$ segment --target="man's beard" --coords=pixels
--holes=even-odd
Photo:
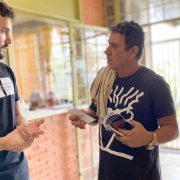
[[[0,60],[4,58],[5,54],[6,53],[1,52],[2,49],[8,47],[8,44],[4,44],[6,45],[3,45],[0,51]]]
[[[4,58],[5,54],[1,52],[0,53],[0,60],[2,60]]]

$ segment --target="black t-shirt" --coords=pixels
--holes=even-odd
[[[108,101],[107,107],[109,112],[114,112],[120,114],[128,120],[135,120],[139,122],[144,126],[146,130],[150,131],[154,131],[158,128],[158,124],[157,119],[165,117],[170,115],[175,114],[175,110],[169,86],[168,85],[161,76],[158,75],[149,69],[143,66],[136,72],[132,75],[124,78],[117,77],[114,82]],[[161,180],[161,174],[159,158],[159,148],[157,147],[152,150],[146,150],[144,146],[137,148],[131,148],[123,144],[115,139],[115,135],[109,131],[105,130],[104,126],[100,124],[99,138],[100,152],[99,171],[99,175],[98,180]],[[96,108],[93,103],[90,105],[90,109],[96,111]]]
[[[19,100],[19,97],[16,85],[15,78],[15,77],[11,69],[6,65],[2,63],[0,63],[0,137],[4,137],[9,133],[13,131],[16,127],[15,102]],[[0,151],[0,180],[28,180],[29,178],[29,172],[26,157],[25,157],[23,152]]]

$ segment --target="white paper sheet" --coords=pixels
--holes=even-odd
[[[91,122],[95,121],[95,119],[82,112],[81,111],[76,109],[77,108],[74,108],[69,111],[70,114],[79,116],[79,118],[83,121],[87,123],[91,123]]]

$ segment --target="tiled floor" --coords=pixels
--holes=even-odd
[[[173,150],[169,150],[163,149],[161,147],[160,152],[161,169],[162,171],[162,180],[180,180],[180,150],[178,151]]]

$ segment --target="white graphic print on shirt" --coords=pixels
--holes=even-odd
[[[124,88],[123,86],[117,95],[116,93],[118,89],[118,86],[116,86],[115,92],[111,91],[110,96],[113,92],[113,100],[109,95],[109,98],[110,102],[115,104],[115,106],[116,108],[118,104],[122,104],[124,99],[124,107],[123,109],[119,109],[117,108],[116,110],[112,110],[112,108],[108,108],[108,113],[111,112],[113,112],[117,114],[121,114],[122,112],[126,112],[126,114],[130,114],[130,116],[127,120],[126,118],[127,121],[133,120],[134,116],[134,113],[130,110],[134,110],[133,109],[132,105],[139,102],[139,98],[144,95],[144,92],[141,92],[140,94],[139,90],[134,91],[134,87],[131,88],[126,94],[122,94],[124,89]],[[130,101],[128,105],[128,101],[134,97],[136,97],[136,99],[131,101],[131,103]]]
[[[139,90],[135,90],[135,88],[134,87],[130,88],[130,90],[126,93],[122,91],[124,91],[124,87],[120,87],[122,88],[118,91],[119,88],[117,84],[115,90],[112,90],[109,97],[109,102],[113,104],[116,109],[114,111],[113,109],[108,107],[108,109],[107,113],[113,112],[117,114],[120,114],[124,112],[130,116],[125,120],[129,121],[134,119],[133,106],[134,103],[138,103],[139,102],[139,98],[143,96],[144,94],[144,92],[139,92]],[[115,135],[116,134],[112,134],[111,138],[110,138],[108,143],[105,148],[103,145],[102,138],[102,125],[100,125],[100,149],[105,151],[111,154],[115,154],[114,155],[123,157],[128,159],[131,160],[133,159],[133,156],[120,152],[115,151],[112,149],[110,149],[110,146],[113,141],[114,141]],[[117,108],[118,104],[121,104],[125,107],[121,109],[119,109]],[[132,99],[133,97],[133,101]]]
[[[15,94],[14,93],[14,87],[12,82],[10,78],[8,77],[4,78],[0,78],[0,98],[11,95]]]

